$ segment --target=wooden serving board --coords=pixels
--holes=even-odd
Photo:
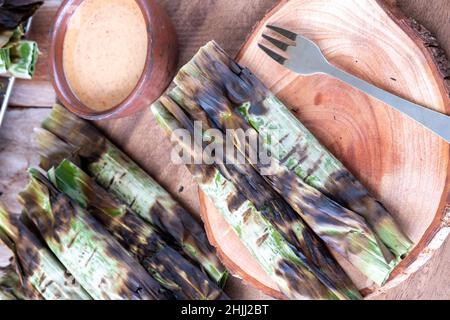
[[[391,2],[372,0],[293,0],[282,1],[257,25],[238,55],[238,61],[257,75],[292,111],[372,192],[390,211],[404,230],[416,244],[415,249],[394,271],[384,287],[377,288],[352,267],[344,264],[345,269],[365,295],[376,296],[401,283],[420,268],[444,242],[450,233],[450,149],[447,143],[413,121],[380,102],[349,86],[328,76],[322,75],[304,77],[293,73],[273,61],[257,47],[266,24],[280,26],[310,38],[318,44],[331,63],[386,90],[437,111],[450,114],[449,81],[445,79],[450,73],[442,52],[436,46],[435,40],[418,24],[404,16]],[[227,267],[250,284],[275,297],[281,297],[277,286],[256,262],[212,204],[200,193],[203,218],[206,223],[211,242],[215,245]]]

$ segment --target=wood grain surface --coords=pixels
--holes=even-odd
[[[46,59],[48,38],[52,17],[60,1],[56,0],[47,0],[45,6],[37,13],[31,37],[39,41],[42,52],[35,80],[27,82],[20,81],[14,92],[13,103],[19,107],[10,109],[7,114],[6,123],[0,130],[0,201],[3,201],[16,212],[20,209],[15,201],[15,194],[25,184],[26,176],[24,170],[28,165],[36,164],[36,158],[31,141],[32,128],[40,123],[55,100],[54,92],[49,84]],[[186,62],[205,42],[214,39],[231,54],[237,53],[253,27],[276,2],[276,0],[166,0],[161,2],[171,16],[179,37],[180,65]],[[158,180],[190,210],[195,213],[199,213],[199,204],[197,198],[197,189],[186,169],[171,164],[169,160],[170,144],[156,125],[149,112],[143,112],[128,118],[98,124],[108,136],[129,154]],[[380,298],[393,299],[415,299],[419,298],[438,299],[450,299],[450,240],[448,242],[420,272],[415,274],[401,285],[383,294]],[[437,35],[439,43],[450,53],[450,0],[400,0],[399,3],[406,13],[420,22]],[[259,298],[264,297],[260,293],[242,286],[239,280],[233,279],[227,289],[234,298]]]

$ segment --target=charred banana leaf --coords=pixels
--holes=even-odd
[[[17,28],[20,24],[24,22],[35,13],[38,8],[45,2],[43,1],[21,0],[4,0],[0,2],[0,32],[7,30],[13,30]]]
[[[11,63],[10,53],[10,49],[8,48],[0,48],[0,75],[7,75],[9,67],[10,67]]]
[[[19,263],[24,282],[30,284],[45,300],[88,300],[92,299],[87,293],[70,274],[66,269],[32,231],[16,216],[10,214],[5,210],[0,207],[0,229],[6,242],[12,251],[14,251]]]
[[[30,80],[34,76],[36,63],[38,59],[39,51],[37,43],[33,41],[21,40],[16,43],[1,49],[0,62],[0,69],[1,71],[0,76],[12,76],[17,78]],[[6,58],[6,51],[9,56]]]
[[[7,77],[11,76],[22,79],[31,79],[34,74],[39,52],[37,43],[32,41],[21,40],[17,42],[6,46],[0,49],[0,76]]]
[[[336,291],[330,289],[316,277],[303,257],[297,252],[256,208],[236,187],[232,182],[227,179],[213,166],[202,164],[192,164],[187,166],[202,190],[213,202],[219,211],[232,227],[241,240],[264,269],[278,285],[282,293],[293,299],[337,299]],[[179,129],[191,130],[189,122],[179,123],[161,103],[158,102],[152,105],[152,111],[161,127],[169,134]],[[194,156],[196,148],[182,139],[174,139],[175,135],[171,139],[188,154]]]
[[[222,132],[215,131],[214,140],[216,155],[220,152],[223,156],[221,160],[213,163],[225,178],[234,183],[244,196],[254,204],[256,208],[283,236],[287,240],[315,267],[319,277],[334,284],[338,291],[351,299],[360,299],[361,297],[357,289],[344,271],[331,255],[323,243],[304,222],[294,210],[273,190],[251,165],[238,159],[236,155],[240,153],[235,147],[230,150],[227,149],[225,138]],[[213,128],[203,110],[191,99],[180,90],[176,88],[169,93],[169,97],[163,97],[159,100],[177,119],[183,116],[175,103],[182,107],[191,121],[200,121],[205,130]]]
[[[206,113],[213,124],[224,132],[230,128],[236,145],[241,152],[245,154],[249,161],[272,187],[283,196],[286,200],[314,231],[327,245],[331,250],[342,256],[368,277],[378,284],[382,284],[386,280],[396,263],[390,253],[378,239],[366,222],[364,218],[338,204],[309,185],[287,168],[273,155],[269,166],[251,158],[250,154],[259,154],[256,149],[251,153],[247,152],[247,148],[251,146],[247,141],[258,141],[259,136],[257,131],[251,127],[236,113],[232,103],[223,86],[221,78],[237,77],[229,68],[221,64],[220,60],[213,63],[215,68],[219,69],[220,73],[207,77],[213,72],[204,65],[199,66],[196,62],[205,60],[205,49],[202,49],[192,62],[184,67],[176,77],[176,82],[180,90],[191,96]],[[269,143],[263,139],[262,149]],[[260,91],[256,91],[255,96],[261,95]],[[234,87],[229,90],[239,90]]]
[[[21,40],[24,35],[24,29],[22,25],[21,25],[16,28],[17,29],[12,30],[8,30],[0,31],[0,48],[13,44],[20,40]]]
[[[0,238],[0,300],[21,300],[27,298],[25,291],[22,286],[22,283],[15,257],[13,253]],[[0,236],[3,238],[2,234],[0,232]],[[2,210],[0,206],[0,211]]]
[[[45,120],[42,127],[74,147],[83,165],[83,169],[100,185],[129,207],[143,219],[152,224],[160,231],[167,234],[175,244],[179,245],[185,254],[200,265],[211,278],[218,284],[222,286],[226,280],[228,273],[219,261],[208,241],[203,227],[154,180],[128,157],[103,136],[96,128],[73,115],[62,107],[57,105],[53,110],[49,118]],[[40,141],[41,156],[48,162],[52,158],[45,141]]]
[[[22,204],[49,247],[67,269],[89,294],[93,298],[97,300],[118,299],[146,299],[150,300],[171,298],[167,291],[161,287],[127,251],[91,216],[83,209],[53,187],[49,181],[36,169],[30,169],[30,182],[26,189],[19,196],[19,200]]]
[[[63,160],[60,165],[49,171],[50,180],[63,192],[83,207],[92,212],[126,249],[131,252],[162,286],[171,291],[178,300],[205,300],[228,299],[221,289],[195,266],[176,251],[167,245],[153,228],[125,206],[121,204],[108,193],[100,187],[83,171],[68,160]]]
[[[15,300],[19,300],[14,296],[15,295],[8,292],[8,291],[1,288],[0,289],[0,301],[6,301]]]
[[[253,75],[246,69],[240,68],[216,43],[212,42],[204,47],[184,69],[185,72],[191,74],[194,78],[201,75],[213,81],[220,92],[228,99],[233,110],[238,112],[244,120],[256,130],[264,141],[266,147],[279,162],[283,166],[301,178],[308,184],[339,203],[364,217],[384,244],[398,257],[404,257],[411,249],[412,243],[395,222],[383,205],[370,195],[366,188],[324,147],[317,140],[297,118]],[[183,77],[177,77],[175,83],[183,85]]]

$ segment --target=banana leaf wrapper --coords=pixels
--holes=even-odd
[[[0,51],[0,75],[8,75],[8,70],[11,64],[10,53],[10,49],[8,48],[1,48]]]
[[[6,240],[10,249],[14,252],[23,275],[23,282],[33,287],[36,292],[45,300],[88,300],[92,299],[54,255],[19,217],[8,213],[0,207],[0,229],[2,233],[1,237]]]
[[[6,30],[0,33],[0,74],[4,75],[8,75],[8,70],[11,65],[11,47],[19,41],[24,35],[23,28],[20,26],[13,30]]]
[[[5,301],[18,300],[14,295],[10,293],[6,290],[2,291],[3,289],[0,288],[0,301]]]
[[[252,159],[248,159],[269,184],[283,197],[325,243],[330,249],[343,257],[368,277],[378,284],[383,284],[397,262],[390,253],[377,238],[363,217],[343,207],[312,187],[281,163],[273,154],[270,167]],[[239,129],[247,130],[247,134],[250,134],[250,141],[258,141],[259,136],[258,132],[247,124],[237,113],[221,82],[221,78],[237,77],[228,67],[221,65],[221,61],[211,61],[210,56],[206,56],[205,50],[201,49],[193,61],[184,67],[177,76],[175,81],[181,91],[192,97],[206,113],[213,124],[224,132],[232,128],[234,142],[238,149],[248,157],[250,153],[246,152],[248,137],[240,133]],[[204,62],[206,58],[210,59],[209,63],[221,72],[209,77],[212,67],[204,63],[200,65],[198,61]],[[270,142],[270,138],[262,137],[262,149]],[[262,95],[256,89],[254,96]],[[253,154],[258,154],[258,150],[253,150]],[[232,90],[237,90],[234,86]]]
[[[278,164],[277,159],[273,159],[271,167],[260,166],[258,162],[252,163],[259,173],[263,174],[264,179],[281,195],[327,245],[329,249],[340,255],[353,265],[365,275],[378,284],[384,283],[395,265],[394,261],[387,259],[380,243],[362,217],[336,203],[305,183],[302,179]],[[207,97],[203,94],[202,100],[214,105],[206,109],[210,117],[222,130],[242,128],[243,124],[239,124],[239,118],[234,117],[231,109],[222,108],[227,103],[216,98],[216,92],[213,97]],[[234,139],[241,152],[245,153],[246,140],[238,140],[246,137],[235,134]],[[257,141],[257,133],[253,132],[254,137],[249,140]],[[227,119],[226,123],[221,123],[219,119]],[[202,81],[202,87],[207,86],[207,82]]]
[[[0,49],[0,76],[7,77],[13,77],[30,80],[34,75],[39,52],[38,46],[36,42],[25,40],[21,40],[13,44]]]
[[[240,161],[237,156],[240,152],[235,147],[231,150],[227,149],[225,137],[222,132],[216,130],[214,135],[215,155],[221,154],[221,159],[213,164],[226,179],[233,183],[245,197],[253,203],[258,211],[282,234],[284,238],[298,250],[318,272],[318,276],[331,283],[331,287],[350,299],[358,299],[362,298],[354,284],[341,267],[335,260],[322,242],[291,207],[266,182],[250,164]],[[178,88],[174,88],[166,97],[159,98],[162,104],[178,119],[184,116],[189,117],[190,121],[200,121],[205,130],[214,128],[201,108]],[[180,106],[186,114],[181,111],[176,105]]]
[[[2,48],[7,45],[11,38],[13,37],[14,31],[10,30],[8,30],[0,32],[0,48]]]
[[[191,73],[194,77],[200,74],[215,82],[216,87],[227,97],[233,110],[238,112],[243,119],[259,133],[265,143],[265,147],[277,158],[280,164],[300,177],[309,185],[317,189],[327,196],[364,217],[384,244],[399,258],[403,258],[412,248],[412,243],[396,223],[390,214],[382,204],[369,194],[367,189],[345,168],[343,164],[330,153],[311,133],[250,71],[239,66],[214,42],[209,42],[184,69],[187,73]],[[174,82],[183,82],[179,76]]]
[[[0,32],[7,30],[13,30],[17,27],[24,22],[34,14],[45,1],[18,0],[2,0],[0,3]]]
[[[85,121],[78,118],[60,106],[56,105],[51,114],[43,123],[42,127],[73,147],[72,152],[76,154],[84,170],[100,185],[135,212],[143,219],[153,225],[160,231],[169,237],[171,242],[179,246],[188,257],[200,265],[205,272],[220,286],[224,286],[228,273],[218,259],[213,248],[208,242],[204,228],[164,189],[152,178],[128,157],[103,136],[97,129]],[[42,140],[37,142],[42,158],[41,165],[45,169],[49,169],[48,165],[54,163],[52,150],[59,152],[57,146]]]
[[[24,35],[24,30],[22,25],[19,25],[16,29],[12,30],[8,30],[0,31],[0,48],[2,48],[15,43],[21,39]]]
[[[19,196],[19,200],[49,247],[67,269],[88,293],[93,298],[97,300],[146,300],[169,299],[173,297],[156,282],[134,258],[89,214],[82,208],[71,201],[68,197],[56,190],[46,178],[37,169],[30,169],[30,182],[27,187]]]
[[[178,252],[169,246],[165,242],[153,228],[125,206],[120,203],[98,185],[85,173],[79,168],[68,160],[63,160],[61,164],[49,171],[50,179],[57,188],[79,204],[90,211],[119,241],[127,250],[131,252],[162,286],[171,291],[178,300],[205,300],[228,299],[222,290],[197,267],[187,260]]]
[[[319,280],[304,257],[297,252],[256,208],[237,188],[232,182],[227,179],[213,166],[205,164],[189,164],[188,168],[204,193],[208,196],[253,256],[277,284],[281,292],[290,299],[334,299],[343,298],[336,295],[337,290],[332,290]],[[190,121],[178,122],[161,102],[157,102],[150,107],[158,122],[167,133],[171,134],[176,130],[183,129],[191,131],[192,127]],[[181,147],[184,152],[194,157],[197,148],[189,142],[185,141],[175,134],[171,140],[177,147]]]

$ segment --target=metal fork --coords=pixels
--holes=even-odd
[[[279,53],[275,50],[261,43],[257,45],[268,55],[273,59],[282,65],[295,72],[302,75],[326,74],[336,78],[358,89],[387,104],[418,122],[450,143],[450,117],[444,114],[432,110],[404,99],[379,88],[344,71],[330,64],[321,51],[317,44],[303,36],[279,27],[267,25],[267,28],[273,31],[277,34],[277,39],[265,33],[261,36],[284,53]]]

